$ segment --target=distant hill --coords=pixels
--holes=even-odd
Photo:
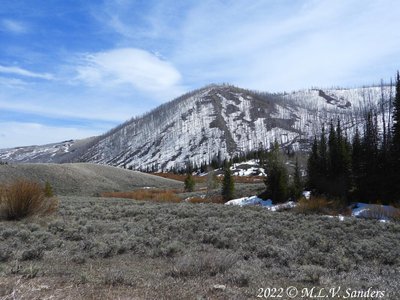
[[[327,124],[332,120],[341,119],[342,127],[351,137],[356,127],[361,125],[365,110],[372,107],[377,109],[382,93],[386,102],[389,97],[389,87],[371,87],[348,89],[333,88],[329,89],[310,89],[287,93],[274,94],[251,91],[228,85],[211,85],[182,96],[157,108],[142,116],[134,118],[100,136],[81,141],[70,141],[57,144],[0,150],[0,160],[16,162],[89,162],[142,170],[165,171],[175,168],[183,168],[189,162],[198,166],[209,163],[213,158],[225,159],[261,148],[268,148],[275,140],[283,146],[294,149],[309,149],[310,142],[315,134],[319,135],[323,124]]]
[[[44,183],[47,181],[51,184],[55,193],[59,195],[86,195],[90,196],[97,195],[102,192],[111,191],[129,191],[138,188],[148,187],[172,189],[184,187],[181,182],[156,176],[115,167],[86,163],[67,163],[65,164],[18,164],[0,165],[0,183],[8,182],[16,179],[20,179],[24,178]]]

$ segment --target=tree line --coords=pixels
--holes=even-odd
[[[361,129],[357,129],[351,141],[343,130],[339,119],[335,124],[334,120],[330,121],[328,133],[323,129],[319,137],[314,138],[311,153],[308,160],[307,171],[308,175],[307,186],[315,194],[319,194],[345,202],[351,202],[356,201],[374,203],[389,204],[400,201],[400,76],[397,72],[395,87],[395,97],[386,102],[382,94],[380,110],[370,109],[365,112],[365,120]]]

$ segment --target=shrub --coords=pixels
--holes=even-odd
[[[183,256],[179,257],[175,260],[174,267],[175,268],[168,273],[173,277],[179,277],[204,276],[215,276],[218,274],[222,274],[229,270],[238,260],[238,256],[234,254],[229,254],[222,252],[220,253],[188,253]]]
[[[125,273],[122,270],[108,269],[104,275],[104,279],[103,280],[104,284],[112,286],[117,286],[122,285],[133,286],[135,285],[133,280],[132,279],[132,278],[127,277]]]
[[[220,195],[213,195],[215,196],[205,197],[200,197],[196,196],[188,198],[185,201],[189,203],[196,204],[207,203],[211,203],[224,204],[225,202],[222,196]]]
[[[303,198],[299,200],[296,209],[297,212],[305,214],[335,214],[337,211],[335,207],[333,202],[323,197],[317,197],[313,196],[308,199]]]
[[[0,215],[4,217],[8,220],[17,220],[36,215],[47,215],[55,212],[58,207],[58,200],[54,198],[50,198],[46,197],[42,186],[38,183],[26,180],[18,180],[0,188]]]
[[[22,261],[33,260],[39,260],[43,257],[44,251],[43,247],[38,246],[30,249],[24,250],[21,254],[21,259]]]
[[[380,205],[372,205],[362,214],[364,218],[371,219],[376,219],[381,220],[381,219],[385,220],[400,221],[400,209],[395,208],[391,209],[386,209],[384,206]]]
[[[54,197],[54,195],[52,187],[48,181],[47,180],[45,184],[44,191],[45,197]]]
[[[172,190],[145,189],[139,189],[134,191],[126,192],[106,192],[101,194],[102,197],[125,198],[130,199],[150,201],[159,202],[170,202],[174,203],[181,202],[181,199],[177,196],[176,191]]]

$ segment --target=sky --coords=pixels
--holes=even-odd
[[[392,78],[400,67],[400,1],[394,0],[212,0],[106,0],[102,1],[58,0],[1,0],[0,12],[0,148],[43,144],[98,135],[131,118],[142,114],[191,90],[213,83],[229,83],[245,88],[262,91],[279,92],[314,87],[330,87],[334,86],[353,87],[367,85]]]

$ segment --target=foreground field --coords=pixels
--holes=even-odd
[[[135,200],[69,196],[60,198],[60,210],[57,216],[46,219],[38,219],[13,222],[0,221],[0,299],[188,299],[256,299],[260,288],[316,287],[325,288],[339,287],[346,289],[366,291],[370,288],[385,292],[383,299],[400,299],[400,224],[361,220],[349,218],[344,220],[319,216],[307,216],[286,212],[273,213],[261,208],[238,208],[214,204],[162,203],[140,202]]]
[[[101,192],[126,191],[146,187],[154,187],[168,189],[182,189],[183,185],[181,182],[148,174],[105,165],[101,165],[88,163],[45,164],[25,163],[27,164],[20,164],[0,165],[0,183],[11,182],[20,179],[25,179],[42,183],[49,182],[57,195],[92,196],[98,196]]]

